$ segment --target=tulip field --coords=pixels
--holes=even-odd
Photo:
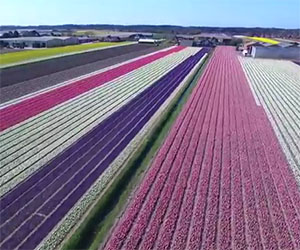
[[[59,249],[83,223],[90,212],[118,179],[130,160],[134,160],[143,144],[149,140],[149,136],[166,119],[169,124],[157,137],[161,138],[152,148],[154,154],[145,156],[149,160],[132,186],[133,192],[128,188],[124,203],[118,203],[116,215],[106,228],[99,247],[106,250],[130,249],[190,249],[300,249],[300,66],[293,62],[281,60],[257,59],[243,57],[231,46],[219,46],[215,49],[177,46],[172,46],[99,70],[23,96],[0,105],[0,249]],[[203,70],[198,70],[211,53]],[[171,109],[173,118],[167,118]]]
[[[103,70],[85,78],[52,87],[23,97],[0,106],[0,164],[0,181],[1,227],[0,249],[55,249],[85,214],[88,209],[118,173],[129,156],[137,149],[145,134],[150,129],[178,91],[184,87],[189,79],[205,58],[210,49],[206,48],[189,48],[174,46]]]
[[[191,95],[134,193],[105,241],[100,247],[107,250],[128,249],[190,249],[300,249],[300,187],[295,176],[299,171],[299,124],[300,96],[299,67],[291,62],[239,58],[234,47],[217,47]]]
[[[260,42],[266,43],[274,45],[279,44],[279,41],[273,39],[261,37],[247,37],[247,38],[255,41]]]
[[[300,183],[300,73],[299,66],[289,61],[267,60],[259,59],[254,61],[252,58],[241,58],[241,62],[252,88],[259,105],[262,105],[266,111],[289,163],[299,183]]]

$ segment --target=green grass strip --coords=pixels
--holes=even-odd
[[[93,208],[81,224],[63,246],[62,249],[66,250],[81,249],[86,249],[97,250],[101,244],[105,241],[107,235],[118,217],[126,205],[130,196],[135,188],[140,182],[151,161],[162,144],[168,133],[173,123],[181,111],[183,107],[197,83],[210,57],[211,53],[210,53],[188,85],[184,89],[180,91],[169,106],[168,110],[152,130],[151,134],[147,136],[147,137],[116,178],[102,197]]]
[[[93,43],[74,45],[60,47],[40,49],[27,50],[15,52],[0,54],[0,65],[2,66],[16,64],[24,62],[31,61],[38,59],[50,58],[53,57],[69,55],[81,52],[89,51],[116,45],[121,45],[128,44],[125,42],[118,43],[110,42],[99,42],[97,43]]]

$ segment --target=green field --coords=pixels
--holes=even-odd
[[[24,62],[52,57],[57,56],[76,53],[99,48],[116,45],[126,44],[127,43],[99,42],[98,43],[94,43],[75,45],[61,47],[30,50],[21,51],[3,54],[0,54],[0,66],[10,65],[11,64],[16,64]]]

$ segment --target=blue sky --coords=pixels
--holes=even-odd
[[[233,27],[267,27],[300,28],[300,1],[298,0],[199,0],[113,0],[0,0],[1,5],[0,14],[0,25],[26,25],[69,24],[71,23],[78,24],[170,24],[188,26],[210,26]]]

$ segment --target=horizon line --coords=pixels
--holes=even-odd
[[[55,26],[76,25],[80,26],[97,25],[119,26],[174,26],[186,28],[244,28],[249,29],[253,28],[266,29],[275,29],[294,30],[300,30],[300,27],[296,28],[290,28],[276,27],[272,27],[244,26],[203,26],[189,25],[189,26],[173,24],[114,24],[96,23],[82,24],[70,23],[66,23],[64,24],[27,24],[29,25],[12,24],[0,25],[0,27],[13,26],[26,27],[51,26]]]

